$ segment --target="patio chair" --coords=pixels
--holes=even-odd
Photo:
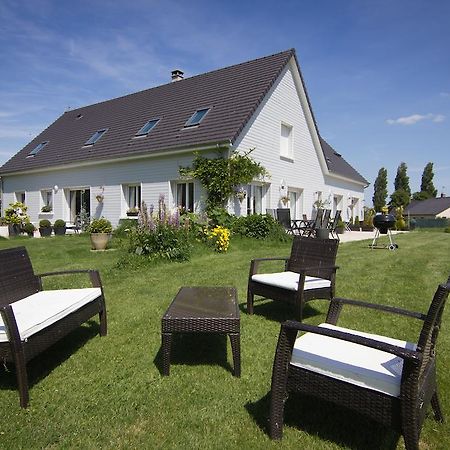
[[[276,216],[277,220],[285,229],[287,233],[292,235],[294,234],[298,234],[297,230],[295,226],[293,226],[293,223],[291,219],[290,210],[289,208],[277,208],[276,211]]]
[[[335,216],[331,222],[330,221],[328,227],[331,236],[339,241],[340,239],[338,234],[336,231],[337,228],[341,218],[341,210],[336,210]]]
[[[324,228],[328,228],[329,223],[331,214],[331,210],[329,209],[325,209],[323,214],[321,227]]]
[[[324,210],[320,208],[318,209],[317,210],[316,215],[314,221],[311,221],[307,226],[302,229],[301,230],[301,235],[307,237],[314,236],[316,232],[316,230],[322,226],[322,220],[324,212]]]
[[[315,326],[289,321],[282,324],[274,360],[271,389],[270,424],[270,436],[274,439],[281,439],[283,430],[284,404],[290,392],[297,392],[322,399],[355,411],[403,434],[406,450],[417,450],[421,428],[427,409],[431,405],[436,422],[444,420],[438,397],[436,377],[436,344],[444,308],[450,289],[450,276],[446,283],[438,286],[426,315],[397,308],[348,299],[336,298],[331,301],[325,323]],[[417,343],[362,332],[336,326],[341,311],[344,306],[369,307],[376,314],[383,312],[392,313],[424,321]],[[298,332],[305,332],[298,338]]]
[[[248,283],[247,298],[247,312],[253,315],[254,307],[254,299],[255,295],[292,304],[294,308],[295,318],[301,321],[305,302],[315,299],[330,299],[334,297],[335,287],[335,278],[337,267],[335,263],[339,242],[333,239],[314,239],[295,235],[292,245],[290,258],[258,258],[251,261]],[[263,261],[277,261],[284,261],[284,271],[272,273],[257,273]]]

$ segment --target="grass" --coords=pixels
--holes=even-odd
[[[0,448],[93,448],[210,448],[215,449],[306,448],[311,449],[362,448],[403,449],[403,440],[396,434],[347,411],[301,397],[293,397],[287,402],[285,431],[281,443],[271,442],[267,434],[267,426],[271,372],[280,321],[291,317],[291,308],[263,300],[255,304],[255,315],[249,317],[245,311],[246,286],[250,259],[259,256],[283,256],[289,253],[290,243],[264,242],[234,238],[227,255],[197,250],[190,262],[153,265],[117,265],[123,254],[120,249],[96,253],[89,251],[88,236],[66,236],[61,238],[0,240],[0,248],[22,245],[27,247],[37,273],[65,268],[99,268],[104,285],[109,319],[108,337],[99,338],[97,320],[85,325],[30,363],[30,406],[26,411],[19,408],[14,373],[0,369],[0,401],[2,416],[0,427]],[[425,312],[438,283],[446,280],[449,274],[450,238],[444,233],[413,232],[396,236],[399,251],[369,250],[367,241],[341,244],[338,255],[337,295],[372,300]],[[181,285],[233,285],[237,287],[241,306],[242,377],[238,379],[231,375],[231,348],[225,337],[183,336],[174,341],[170,377],[160,376],[160,318]],[[342,325],[387,334],[395,331],[397,336],[416,340],[418,328],[405,319],[369,313],[355,309],[343,315]],[[447,306],[439,341],[438,375],[444,413],[450,418],[450,312]],[[425,420],[421,438],[423,449],[450,448],[450,427]],[[317,324],[324,320],[327,302],[318,300],[310,303],[305,310],[305,322]],[[76,286],[79,282],[70,278],[67,284]]]

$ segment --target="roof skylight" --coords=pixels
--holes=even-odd
[[[47,145],[49,141],[45,141],[43,142],[38,144],[28,155],[28,157],[32,157],[36,155],[38,153]]]
[[[205,108],[197,110],[195,112],[186,123],[184,127],[196,126],[194,125],[199,125],[200,123],[203,119],[210,109],[211,108]]]
[[[93,145],[94,144],[105,134],[108,129],[100,129],[102,130],[97,130],[91,137],[84,145],[85,146]]]
[[[136,136],[142,136],[146,135],[156,126],[160,119],[153,119],[146,122],[146,123],[136,134]]]

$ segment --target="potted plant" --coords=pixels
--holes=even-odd
[[[112,226],[110,221],[103,217],[92,220],[92,221],[87,228],[87,232],[91,233],[90,234],[91,244],[93,250],[105,250],[110,239],[111,238]]]
[[[41,212],[44,213],[48,213],[52,212],[52,206],[48,205],[44,205],[41,209]]]
[[[55,221],[53,227],[55,235],[65,235],[66,231],[66,223],[63,219],[59,219]]]
[[[8,238],[9,236],[8,224],[6,223],[4,218],[2,217],[0,217],[0,237]]]
[[[51,236],[52,230],[51,222],[47,219],[41,219],[39,223],[39,232],[41,236],[42,237],[46,237]]]
[[[133,207],[128,209],[126,214],[128,214],[126,215],[130,217],[134,216],[137,216],[139,212],[139,209],[137,207]]]
[[[138,209],[135,205],[133,208],[129,208],[127,212],[127,216],[130,217],[134,217],[138,215],[139,213],[139,207]]]
[[[19,202],[10,203],[8,208],[6,208],[5,213],[4,221],[8,226],[9,236],[15,236],[20,234],[25,223],[29,222],[29,218],[27,214],[26,215],[27,207],[23,203]]]
[[[339,234],[343,234],[345,230],[345,223],[341,220],[339,220],[339,221],[336,228],[336,232]]]
[[[28,234],[29,237],[34,237],[34,233],[36,229],[36,228],[31,222],[27,222],[23,227],[23,231]]]

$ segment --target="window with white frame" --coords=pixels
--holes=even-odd
[[[125,194],[126,204],[128,210],[133,209],[139,209],[141,204],[141,186],[138,184],[127,184],[129,185],[125,185],[125,189],[124,190]]]
[[[280,138],[280,156],[286,158],[293,159],[293,144],[292,133],[293,127],[285,123],[281,123]]]
[[[26,197],[25,192],[16,192],[15,194],[16,200],[17,202],[21,202],[21,203],[25,204]]]
[[[176,194],[175,202],[178,207],[182,209],[187,211],[194,212],[194,182],[181,182],[176,184],[176,190],[175,194]]]
[[[246,191],[247,189],[247,215],[256,214],[262,214],[263,209],[262,205],[263,199],[263,185],[248,185]]]
[[[52,190],[42,190],[41,193],[41,212],[52,212],[53,210],[53,194]]]

